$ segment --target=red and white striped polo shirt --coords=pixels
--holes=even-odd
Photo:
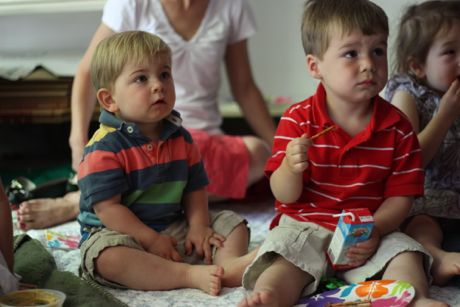
[[[286,214],[298,220],[313,222],[332,230],[335,228],[338,219],[332,216],[347,208],[367,208],[374,213],[386,198],[396,196],[415,196],[423,194],[424,172],[422,166],[422,158],[417,136],[413,131],[410,123],[399,110],[378,96],[374,98],[372,118],[368,126],[360,133],[352,137],[339,127],[314,140],[308,152],[309,165],[304,174],[304,187],[300,198],[294,203],[285,204],[278,201],[275,204],[278,214],[272,222],[272,227],[276,226],[281,214]],[[326,95],[324,87],[320,84],[315,95],[299,103],[293,105],[286,110],[280,120],[274,141],[272,155],[267,163],[265,171],[268,177],[281,165],[288,142],[304,134],[311,136],[336,123],[329,118],[326,107]]]

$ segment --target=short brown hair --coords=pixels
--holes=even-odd
[[[411,73],[410,69],[409,60],[413,58],[420,66],[424,64],[431,45],[439,32],[449,30],[455,20],[460,20],[460,1],[429,1],[414,5],[409,6],[401,18],[395,46],[395,59],[393,69],[395,73]]]
[[[343,34],[348,33],[356,29],[361,30],[363,34],[368,35],[379,33],[385,33],[387,36],[389,32],[388,23],[388,19],[383,9],[371,1],[365,0],[307,0],[304,6],[304,10],[301,27],[302,41],[305,54],[311,54],[321,58],[326,51],[329,45],[330,33],[331,29],[341,29]]]
[[[139,64],[144,62],[150,58],[161,54],[165,54],[171,59],[171,50],[167,44],[157,36],[143,31],[128,31],[115,34],[102,40],[97,46],[92,57],[91,64],[91,78],[94,86],[97,90],[101,88],[110,88],[121,73],[126,63],[130,62],[134,64]]]

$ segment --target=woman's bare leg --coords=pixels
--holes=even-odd
[[[22,202],[19,206],[17,214],[19,223],[18,227],[24,230],[45,228],[63,223],[75,219],[79,212],[80,191],[68,192],[64,197],[56,198],[49,198],[33,199]]]

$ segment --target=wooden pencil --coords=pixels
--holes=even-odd
[[[326,133],[335,129],[335,126],[330,126],[321,131],[309,138],[312,140],[316,139],[317,138]]]

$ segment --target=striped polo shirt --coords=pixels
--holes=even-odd
[[[374,213],[386,198],[396,196],[415,196],[423,194],[424,172],[422,166],[421,152],[417,138],[410,123],[399,110],[377,95],[373,100],[373,113],[369,124],[363,131],[352,137],[339,127],[314,140],[308,151],[309,165],[303,174],[304,186],[300,198],[294,203],[287,204],[276,201],[275,206],[278,214],[272,222],[272,227],[276,226],[281,214],[286,214],[300,221],[314,222],[333,231],[339,218],[332,216],[341,213],[342,209],[357,208],[367,208]],[[303,135],[311,136],[334,124],[327,112],[325,88],[320,84],[315,95],[288,108],[281,117],[274,141],[272,155],[267,163],[265,172],[268,177],[279,167],[284,157],[288,142]]]
[[[168,118],[164,119],[159,141],[153,142],[142,134],[135,124],[123,122],[111,113],[104,110],[100,116],[100,126],[86,146],[84,151],[84,155],[78,171],[78,184],[81,191],[80,212],[78,218],[84,234],[86,227],[104,227],[94,212],[93,205],[117,195],[121,194],[123,203],[144,223],[157,231],[165,229],[170,223],[183,216],[182,198],[184,194],[206,186],[208,181],[199,152],[190,135],[181,125],[181,119],[178,112],[173,111]]]

